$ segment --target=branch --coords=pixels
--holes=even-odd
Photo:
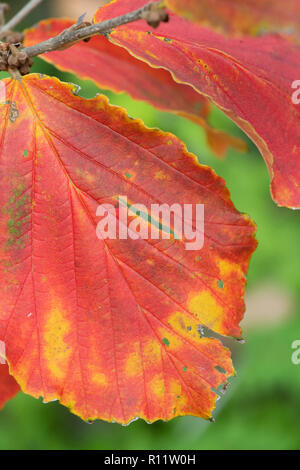
[[[0,34],[1,34],[12,29],[23,19],[36,7],[44,0],[30,0],[10,21],[0,28]]]
[[[100,34],[108,33],[114,28],[142,19],[145,13],[151,10],[153,6],[157,7],[159,4],[155,1],[151,1],[143,7],[118,17],[103,22],[80,28],[80,24],[74,25],[61,33],[57,36],[35,45],[22,49],[26,53],[28,57],[34,57],[44,53],[61,49],[65,46],[72,45],[77,42],[91,37]]]
[[[7,4],[3,3],[0,3],[0,27],[2,27],[5,23],[5,13],[7,12],[8,8],[9,8]]]

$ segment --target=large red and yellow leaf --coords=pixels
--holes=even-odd
[[[266,36],[262,38],[230,39],[191,23],[184,19],[171,15],[169,24],[161,24],[159,28],[150,32],[145,22],[141,21],[117,28],[109,35],[113,42],[128,49],[133,55],[157,67],[168,69],[173,75],[175,80],[190,84],[200,93],[208,97],[246,132],[260,150],[267,164],[272,181],[271,190],[273,198],[279,205],[294,208],[300,208],[300,108],[292,103],[292,91],[291,86],[296,77],[300,75],[300,48],[278,36]],[[144,4],[143,0],[123,0],[113,2],[101,8],[96,15],[95,21],[101,21],[132,10]]]
[[[100,87],[104,89],[110,89],[116,92],[126,92],[135,99],[145,101],[159,109],[175,113],[185,117],[200,125],[205,129],[209,145],[217,155],[224,156],[230,146],[242,151],[246,149],[244,141],[211,127],[208,122],[210,107],[209,101],[189,86],[175,82],[168,71],[154,68],[130,55],[126,50],[115,46],[104,36],[93,37],[88,43],[82,41],[65,51],[55,51],[43,55],[42,57],[62,70],[72,72],[85,79],[91,79]],[[75,22],[65,19],[51,19],[40,22],[37,26],[25,31],[25,45],[30,46],[55,36],[65,29],[70,27]]]
[[[267,32],[279,32],[290,37],[299,39],[300,13],[300,0],[195,0],[166,0],[167,6],[177,14],[184,16],[188,19],[217,29],[223,32],[238,35],[242,35],[246,34],[255,35],[263,34]]]
[[[1,264],[0,290],[6,294],[0,297],[0,339],[5,342],[11,372],[25,392],[48,401],[56,399],[86,420],[98,418],[125,423],[139,416],[150,422],[185,414],[210,417],[217,396],[215,390],[233,371],[229,352],[218,340],[204,337],[198,332],[200,324],[224,335],[241,336],[239,324],[244,312],[243,294],[249,259],[256,246],[253,223],[234,208],[224,182],[208,166],[201,166],[176,137],[158,130],[145,128],[141,121],[130,119],[124,110],[110,105],[104,95],[88,101],[73,94],[73,87],[58,80],[33,74],[19,80],[4,80],[8,99],[1,108],[0,235]],[[205,204],[205,246],[199,251],[186,251],[184,240],[104,239],[96,235],[98,204],[110,203],[115,206],[119,195],[127,196],[131,204]]]
[[[7,364],[1,364],[0,362],[0,410],[4,405],[7,401],[14,397],[18,392],[19,391],[19,387],[15,380],[9,373]]]

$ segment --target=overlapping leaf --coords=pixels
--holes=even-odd
[[[256,246],[253,223],[234,208],[224,182],[208,167],[199,165],[175,136],[145,128],[141,121],[130,119],[123,109],[110,106],[103,95],[88,101],[74,95],[72,86],[52,78],[29,75],[20,81],[5,80],[7,100],[1,107],[0,236],[1,263],[0,290],[6,294],[0,297],[0,339],[5,342],[11,371],[25,392],[48,401],[58,399],[86,420],[98,418],[126,423],[138,416],[150,421],[188,414],[209,418],[217,396],[215,391],[233,372],[229,351],[217,340],[202,336],[199,324],[225,335],[240,336],[239,322],[244,312],[243,293],[249,259]],[[141,203],[148,207],[151,203],[205,204],[205,231],[204,248],[200,251],[186,251],[184,240],[104,239],[96,235],[98,204],[110,203],[115,206],[119,195],[126,195],[130,203]]]
[[[227,33],[238,35],[248,34],[255,35],[263,34],[267,32],[279,32],[285,35],[299,40],[300,12],[300,0],[230,0],[166,0],[167,6],[176,13],[183,16],[192,21],[196,21],[204,25],[210,26]]]
[[[42,55],[45,60],[54,64],[60,69],[72,72],[83,78],[91,79],[101,88],[110,89],[116,92],[126,92],[136,99],[146,101],[157,108],[182,115],[202,126],[206,131],[208,142],[214,152],[220,156],[224,156],[231,145],[241,151],[245,150],[245,144],[242,140],[215,129],[210,126],[208,122],[210,107],[209,101],[187,85],[176,83],[168,71],[153,68],[143,62],[134,58],[125,50],[115,46],[104,36],[93,37],[88,43],[81,42],[71,48],[64,51],[56,51]],[[25,44],[29,46],[43,41],[58,34],[75,23],[70,20],[64,19],[53,19],[40,22],[37,27],[25,31]]]
[[[13,377],[9,374],[8,367],[6,364],[0,364],[0,409],[3,407],[6,402],[12,398],[18,393],[19,389],[19,387]]]
[[[300,208],[300,108],[292,103],[292,83],[300,74],[300,48],[277,36],[266,36],[262,38],[228,39],[216,33],[193,24],[172,14],[169,24],[162,24],[156,31],[150,31],[145,22],[141,21],[117,28],[109,35],[113,42],[128,49],[133,55],[157,67],[168,69],[176,80],[192,85],[198,92],[208,97],[246,132],[259,148],[267,164],[272,181],[271,190],[273,198],[279,205],[294,208]],[[130,11],[143,5],[143,0],[124,0],[113,2],[99,9],[94,21],[101,21]]]

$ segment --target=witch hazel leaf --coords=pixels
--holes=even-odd
[[[229,351],[216,339],[204,337],[198,332],[200,324],[224,335],[241,336],[239,323],[243,316],[245,276],[251,255],[256,246],[254,223],[234,208],[224,182],[209,167],[200,165],[175,136],[145,127],[141,121],[130,119],[123,109],[109,105],[104,95],[88,101],[74,94],[73,86],[52,78],[33,74],[19,80],[5,79],[7,101],[1,107],[1,157],[0,194],[2,210],[0,216],[0,290],[6,294],[0,297],[0,339],[5,342],[10,370],[24,392],[48,402],[57,399],[85,420],[99,418],[125,424],[138,417],[150,422],[186,414],[209,418],[215,405],[217,388],[234,372]],[[126,221],[121,215],[127,205],[140,204],[149,209],[154,204],[179,204],[204,204],[205,224],[198,228],[195,212],[188,220],[188,229],[196,228],[195,234],[204,234],[202,250],[186,249],[187,236],[175,236],[175,224],[167,222],[172,237],[162,237],[167,228],[163,219],[138,218],[143,229],[156,226],[160,238],[142,238],[140,231],[131,226],[137,222],[132,209]],[[106,236],[99,228],[99,208],[106,208],[110,222],[119,226],[118,237]]]
[[[90,39],[88,43],[82,41],[64,51],[55,51],[42,55],[43,59],[62,70],[75,73],[80,78],[93,80],[101,89],[110,89],[117,93],[125,92],[135,99],[144,101],[161,110],[178,114],[193,121],[204,128],[207,136],[207,142],[215,154],[221,157],[225,156],[229,148],[233,147],[239,151],[245,151],[246,145],[242,139],[230,135],[220,130],[214,129],[209,123],[210,103],[204,96],[200,95],[188,85],[176,83],[168,71],[151,67],[147,64],[133,57],[126,50],[113,45],[103,34]],[[75,22],[67,19],[51,19],[40,22],[37,26],[25,31],[25,45],[29,47],[57,35],[62,31],[72,26]]]
[[[170,15],[170,20],[168,24],[163,23],[155,30],[150,31],[144,20],[116,28],[109,36],[112,42],[127,49],[131,54],[155,67],[159,67],[169,70],[176,81],[189,84],[201,94],[209,98],[247,134],[257,146],[265,160],[271,177],[271,193],[274,200],[278,205],[296,209],[300,208],[300,107],[292,102],[292,85],[300,73],[300,48],[279,36],[272,35],[259,38],[229,39],[210,30],[201,27],[175,15]],[[99,22],[125,13],[143,5],[145,0],[116,0],[98,10],[94,22]]]
[[[8,367],[7,364],[2,364],[4,363],[0,362],[0,410],[1,410],[5,403],[12,398],[18,393],[19,389],[19,387],[15,380],[9,373]]]
[[[166,0],[167,6],[173,11],[179,15],[185,17],[191,21],[198,22],[203,25],[211,27],[231,35],[260,35],[272,32],[277,32],[299,41],[300,11],[299,0],[245,0],[241,1],[231,0]]]

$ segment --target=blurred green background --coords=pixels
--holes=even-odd
[[[215,108],[212,113],[211,120],[215,127],[226,130],[233,135],[241,136],[248,142],[248,152],[244,154],[231,150],[224,161],[217,159],[208,148],[202,129],[185,119],[157,111],[145,104],[135,102],[125,95],[117,95],[103,90],[113,104],[125,106],[131,116],[143,118],[146,125],[173,132],[187,144],[189,150],[195,153],[201,162],[214,168],[218,174],[224,177],[231,192],[233,202],[240,211],[248,213],[257,224],[259,246],[251,261],[247,289],[247,312],[243,324],[246,344],[239,344],[232,339],[225,342],[233,351],[234,362],[238,375],[231,380],[231,384],[225,396],[216,403],[215,424],[191,417],[177,418],[170,422],[160,422],[150,425],[141,421],[136,421],[126,427],[99,421],[92,424],[85,423],[57,403],[45,404],[21,393],[7,404],[0,413],[0,449],[231,449],[300,449],[300,365],[291,364],[292,342],[300,338],[300,259],[299,255],[300,229],[299,212],[276,207],[271,199],[269,191],[269,178],[264,161],[255,147],[240,130]],[[69,74],[64,74],[36,58],[33,71],[55,75],[62,79],[81,85],[81,96],[92,97],[100,90],[90,82],[84,82]],[[51,5],[47,2],[30,16],[30,25],[49,14]],[[11,2],[15,9],[24,2]]]

